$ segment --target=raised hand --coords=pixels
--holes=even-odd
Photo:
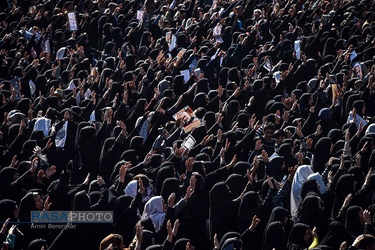
[[[16,168],[19,162],[17,159],[17,155],[13,155],[15,156],[13,157],[11,163],[11,167],[12,167]]]
[[[259,224],[260,222],[260,220],[255,214],[253,218],[252,217],[252,222],[249,228],[250,231],[253,232]]]
[[[52,165],[51,167],[47,168],[47,170],[45,172],[45,176],[47,179],[51,179],[50,178],[56,171],[56,166]]]
[[[98,174],[97,178],[97,182],[100,188],[101,187],[105,184],[105,183],[101,175],[100,177]]]
[[[192,171],[193,166],[195,162],[195,161],[194,157],[190,157],[185,161],[185,165],[186,171]]]
[[[33,176],[39,164],[38,158],[36,157],[35,157],[32,162],[30,168],[30,170],[32,174]]]
[[[192,186],[190,186],[186,189],[186,193],[184,198],[182,198],[186,201],[185,202],[190,199],[193,194],[194,194],[194,190],[193,190]]]
[[[255,146],[255,150],[259,151],[263,148],[263,144],[261,140],[257,140]]]
[[[200,143],[202,147],[205,147],[214,137],[214,135],[212,134],[210,135],[206,135],[203,139],[201,143]]]
[[[175,203],[176,194],[174,193],[173,193],[169,195],[167,203],[168,205],[168,207],[173,207]]]
[[[138,185],[139,185],[138,192],[139,193],[142,195],[145,195],[146,193],[146,189],[143,184],[143,182],[141,178],[139,178]]]
[[[234,166],[236,162],[237,158],[236,159],[236,155],[234,155],[231,162],[225,166],[227,169],[228,170]]]
[[[50,196],[48,196],[45,201],[44,204],[43,209],[44,211],[48,211],[50,208],[52,204],[53,203],[48,202],[50,201]]]

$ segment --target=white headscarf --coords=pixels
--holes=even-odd
[[[142,124],[139,134],[139,135],[143,137],[143,144],[146,141],[148,133],[148,130],[147,132],[149,122],[149,118],[148,118],[143,122],[143,126]],[[143,117],[139,117],[136,122],[135,126],[139,126],[138,125],[141,121]]]
[[[147,218],[151,218],[156,230],[158,230],[162,224],[165,216],[164,211],[163,204],[163,200],[161,196],[153,196],[145,205],[145,207],[143,212],[142,219]]]
[[[298,205],[301,198],[301,191],[302,185],[307,179],[309,175],[313,174],[313,172],[311,169],[310,165],[303,165],[299,167],[298,168],[293,178],[292,187],[290,201],[290,205],[291,215],[293,219],[297,214]]]
[[[124,194],[131,196],[131,197],[135,197],[137,194],[138,185],[138,181],[137,180],[133,180],[131,181],[130,181],[126,187],[124,192],[126,193]]]

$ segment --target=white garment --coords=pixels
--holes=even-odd
[[[153,196],[145,205],[145,207],[143,212],[142,219],[147,218],[151,218],[152,221],[155,227],[155,230],[158,230],[162,224],[165,216],[163,205],[163,200],[161,196]]]
[[[290,203],[290,205],[291,215],[293,219],[297,214],[298,205],[301,198],[301,192],[302,184],[306,181],[309,176],[310,175],[314,173],[312,170],[310,165],[303,165],[299,167],[298,168],[293,179],[291,192]]]

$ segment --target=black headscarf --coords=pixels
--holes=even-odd
[[[193,104],[192,107],[194,110],[200,107],[205,107],[206,105],[206,94],[204,93],[197,93],[197,96],[196,94],[193,100]]]
[[[260,207],[259,206],[258,202],[260,198],[258,193],[253,191],[249,191],[242,196],[240,205],[239,210],[239,220],[240,232],[244,232],[250,225],[253,217],[256,213],[256,208]],[[263,223],[263,229],[266,224],[266,222]]]
[[[288,210],[282,207],[276,207],[273,209],[267,224],[268,225],[273,222],[280,222],[284,224],[285,218],[289,218],[289,214]]]
[[[299,217],[299,222],[304,223],[312,227],[316,226],[317,228],[318,235],[325,235],[327,226],[329,224],[329,220],[324,218],[323,215],[323,211],[322,209],[323,203],[319,196],[315,193],[310,193],[310,194],[306,196],[302,203],[302,208]]]
[[[21,151],[19,156],[18,159],[22,161],[25,160],[30,160],[30,158],[33,154],[33,150],[37,145],[36,140],[28,140],[23,143]]]
[[[129,149],[135,150],[135,151],[139,152],[141,150],[143,143],[143,139],[145,139],[141,136],[134,136],[131,140],[130,142]]]
[[[302,117],[302,118],[307,119],[309,112],[310,107],[309,105],[309,101],[312,95],[309,93],[304,93],[299,99],[299,107],[300,113]]]
[[[137,119],[141,116],[143,116],[145,108],[146,100],[147,99],[142,98],[137,100],[135,105],[134,106],[131,110],[129,110],[128,114],[126,117],[125,123],[127,127],[127,131],[130,132],[134,129]]]
[[[185,250],[186,248],[186,244],[192,240],[185,238],[181,238],[177,240],[174,245],[173,249],[176,250]]]
[[[156,179],[156,184],[155,182],[156,188],[156,195],[160,195],[163,185],[164,180],[165,180],[168,178],[174,177],[174,170],[172,166],[167,166],[160,168],[160,169],[157,174]],[[178,198],[177,195],[176,197]]]
[[[310,246],[310,242],[306,242],[304,239],[304,236],[306,232],[310,227],[306,224],[302,223],[298,223],[294,225],[289,235],[288,240],[287,246],[287,250],[300,250],[308,248]]]
[[[225,182],[228,186],[231,192],[232,198],[234,199],[240,196],[241,193],[243,192],[245,185],[243,176],[238,174],[232,174],[227,178]]]
[[[289,167],[294,167],[298,162],[296,158],[292,155],[292,145],[288,143],[284,143],[279,147],[278,154],[279,156],[283,156],[284,158],[286,169],[291,168]]]
[[[246,175],[248,169],[249,171],[250,169],[250,163],[242,161],[240,161],[236,163],[233,168],[233,173],[238,174],[243,176]]]
[[[7,199],[3,199],[1,200],[0,201],[0,221],[6,221],[9,217],[11,222],[14,222],[18,220],[18,213],[16,218],[14,215],[14,211],[19,208],[14,200]]]
[[[332,210],[332,216],[333,218],[338,215],[338,213],[344,200],[347,195],[351,193],[353,194],[355,192],[354,187],[354,176],[349,174],[345,174],[341,176],[340,177],[336,185],[335,192],[335,199]]]
[[[342,242],[346,241],[349,246],[352,243],[354,239],[346,229],[343,224],[337,221],[332,221],[329,225],[327,229],[327,233],[323,240],[321,241],[320,245],[322,245],[330,247],[333,249],[339,249],[340,246]]]
[[[361,207],[354,205],[356,206],[352,206],[347,209],[345,223],[345,227],[348,231],[353,237],[356,237],[364,233],[364,224],[361,223],[360,218],[359,216],[363,216],[358,213],[362,213],[363,211]]]
[[[282,168],[284,161],[284,157],[282,156],[276,156],[272,158],[270,162],[271,166],[272,175],[276,181],[280,182],[287,173],[287,168],[285,167],[284,171]]]
[[[266,227],[264,234],[263,243],[263,250],[281,249],[285,249],[287,242],[287,237],[284,230],[282,222],[276,221],[271,223]]]
[[[219,241],[227,231],[237,231],[237,210],[236,205],[231,198],[231,194],[225,182],[219,182],[214,185],[209,194],[209,208],[210,230],[210,237],[212,240],[216,232]]]
[[[362,187],[362,186],[364,182],[365,177],[363,171],[363,169],[359,166],[352,166],[354,167],[350,167],[347,173],[353,175],[354,177],[354,179],[357,183],[357,187]]]
[[[175,193],[176,195],[176,202],[180,199],[181,195],[181,190],[179,184],[178,179],[173,177],[168,177],[170,178],[166,178],[163,182],[160,195],[161,195],[164,201],[167,201],[170,194]]]
[[[137,157],[137,152],[140,152],[133,149],[129,149],[129,150],[124,151],[121,156],[120,159],[126,161],[130,161],[132,165],[132,166],[136,166],[137,162],[138,164]]]
[[[306,197],[309,192],[316,192],[314,193],[319,194],[317,181],[314,179],[309,179],[304,182],[303,183],[301,189],[301,200],[302,200]]]
[[[13,178],[17,171],[17,169],[13,167],[6,167],[1,170],[0,175],[0,195],[1,199],[6,199],[4,198],[11,199],[17,201],[21,199],[23,194],[22,189],[23,191],[23,186],[19,185],[21,184],[20,182],[16,182]]]
[[[43,239],[36,239],[31,242],[30,243],[28,247],[28,250],[38,250],[42,248],[43,246],[45,250],[48,246],[47,245],[47,241]]]
[[[73,210],[78,211],[85,211],[90,210],[91,203],[90,198],[86,192],[87,191],[81,191],[79,192],[78,192],[74,195]]]
[[[324,170],[325,165],[328,161],[330,157],[331,142],[332,142],[330,138],[328,137],[324,137],[319,139],[315,146],[314,151],[314,155],[319,155],[319,157],[314,157],[312,164],[312,168],[314,172],[318,172],[321,174]]]
[[[123,235],[124,239],[124,244],[127,245],[132,241],[133,237],[132,238],[134,228],[138,220],[137,213],[136,209],[130,207],[130,205],[133,199],[131,196],[125,195],[121,195],[116,199],[114,211],[114,224],[115,232],[120,234]]]
[[[99,167],[99,161],[101,149],[100,141],[97,137],[95,128],[91,126],[86,126],[81,129],[79,133],[78,142],[79,159],[80,165],[80,169],[85,175],[89,172],[94,176],[98,175]]]
[[[109,68],[105,68],[100,75],[100,78],[98,83],[99,91],[100,92],[102,92],[105,87],[106,81],[107,78],[111,75],[112,71],[113,70]]]

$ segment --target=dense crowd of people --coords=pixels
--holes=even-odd
[[[4,0],[0,2],[0,220],[0,241],[3,249],[251,249],[257,250],[340,249],[375,249],[374,167],[375,163],[375,21],[374,2],[370,0],[290,0],[286,1],[232,0],[96,0],[32,0],[28,1]],[[31,221],[31,211],[113,211],[113,223],[96,223],[38,224]]]

